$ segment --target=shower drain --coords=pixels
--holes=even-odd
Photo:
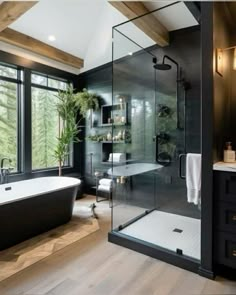
[[[172,231],[174,232],[181,233],[183,232],[183,230],[176,228]]]

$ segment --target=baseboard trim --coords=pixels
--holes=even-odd
[[[203,268],[200,266],[199,269],[198,273],[200,273],[198,274],[209,279],[214,280],[215,278],[215,273],[212,271],[207,270]]]

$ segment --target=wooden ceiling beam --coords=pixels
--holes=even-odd
[[[9,28],[6,29],[0,33],[0,41],[28,50],[32,52],[46,57],[51,59],[76,68],[82,68],[84,63],[83,59],[77,57],[58,49],[38,40]]]
[[[0,5],[0,32],[7,28],[8,26],[16,20],[27,11],[34,6],[37,2],[38,1],[3,1]]]
[[[159,21],[153,14],[150,14],[132,21],[134,22],[133,23],[147,35],[156,43],[160,46],[163,47],[169,45],[169,35],[168,31]],[[129,19],[133,19],[134,18],[150,12],[144,5],[142,2],[136,1],[109,1],[109,3]]]

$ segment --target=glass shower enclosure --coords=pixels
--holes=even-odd
[[[108,171],[113,180],[112,213],[112,227],[108,237],[110,241],[197,272],[200,261],[201,213],[200,201],[193,203],[188,198],[186,184],[186,159],[188,154],[200,155],[200,81],[196,80],[200,72],[200,26],[196,25],[190,30],[185,28],[171,32],[169,45],[165,47],[158,46],[152,39],[139,29],[140,18],[143,23],[148,22],[149,14],[113,27],[113,107],[111,120],[112,124],[112,151],[110,155],[113,166]],[[152,12],[152,17],[158,17],[161,11],[173,9],[172,5],[160,8]],[[189,65],[191,57],[193,64]],[[188,44],[193,40],[195,44]]]

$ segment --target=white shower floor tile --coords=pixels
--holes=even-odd
[[[155,210],[137,221],[128,226],[119,232],[162,247],[172,251],[176,252],[176,249],[181,249],[184,255],[200,260],[200,251],[201,221],[198,219],[191,218]],[[174,231],[175,229],[183,231],[179,232]]]

